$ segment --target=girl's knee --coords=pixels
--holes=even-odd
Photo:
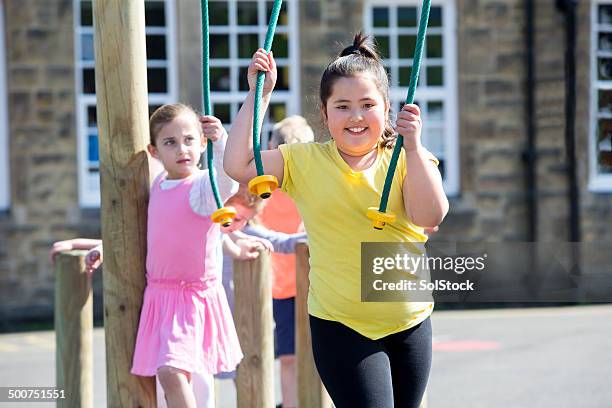
[[[157,376],[161,385],[165,390],[177,388],[189,383],[191,381],[191,377],[189,372],[173,367],[168,366],[164,366],[157,369]]]

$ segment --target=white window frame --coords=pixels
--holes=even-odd
[[[88,169],[87,139],[89,132],[87,120],[87,106],[96,106],[96,94],[83,94],[82,83],[83,68],[91,68],[95,67],[95,61],[82,61],[81,34],[93,33],[93,27],[81,27],[80,0],[74,0],[74,29],[75,67],[76,116],[77,128],[78,175],[79,203],[82,208],[100,208],[100,188],[99,173],[91,173]],[[177,40],[176,25],[176,0],[145,0],[150,1],[164,2],[165,7],[166,27],[146,27],[146,34],[166,34],[166,51],[167,61],[147,61],[147,68],[162,67],[167,67],[168,93],[148,93],[148,105],[159,105],[176,102],[178,98]],[[194,30],[199,30],[199,27],[194,27]]]
[[[457,60],[456,49],[457,45],[456,10],[455,0],[432,0],[431,6],[442,6],[442,16],[443,26],[439,28],[430,28],[427,32],[440,31],[444,36],[443,50],[443,65],[444,69],[443,86],[426,88],[421,86],[416,88],[415,101],[426,102],[430,100],[444,100],[443,122],[444,142],[445,176],[443,183],[447,195],[452,196],[459,194],[460,188],[459,144],[458,123],[458,99]],[[386,59],[397,65],[399,59],[395,54],[396,44],[399,28],[392,25],[394,18],[394,9],[398,6],[414,6],[420,9],[422,1],[418,0],[367,0],[364,4],[364,26],[369,34],[383,33],[389,37],[390,56]],[[390,26],[384,28],[372,27],[372,9],[376,7],[390,7]],[[408,86],[398,86],[392,84],[390,91],[391,103],[394,111],[397,111],[398,102],[406,99]],[[423,117],[426,125],[427,118]]]
[[[9,137],[7,92],[6,75],[6,67],[5,38],[4,1],[0,0],[0,210],[8,209],[10,205],[10,178],[9,153]]]
[[[612,81],[602,81],[598,80],[598,32],[603,31],[612,32],[612,24],[600,25],[598,21],[598,7],[601,5],[612,5],[612,0],[594,0],[591,4],[591,76],[590,84],[591,92],[590,115],[589,138],[589,180],[588,187],[591,192],[600,193],[612,193],[612,174],[602,174],[597,171],[597,147],[596,143],[597,135],[597,122],[599,118],[608,118],[612,119],[612,115],[599,114],[598,99],[598,90],[612,90]],[[612,57],[612,52],[609,56]]]
[[[289,53],[288,58],[276,59],[277,64],[284,63],[290,68],[289,81],[289,91],[281,90],[273,90],[270,100],[270,104],[279,103],[286,103],[286,116],[300,114],[301,110],[300,85],[299,34],[299,0],[284,0],[288,7],[287,12],[288,21],[286,26],[277,26],[275,33],[287,34],[289,39]],[[249,26],[239,25],[235,19],[238,0],[224,0],[228,5],[228,26],[210,26],[209,31],[211,35],[218,34],[228,34],[253,33],[257,29],[259,42],[258,46],[263,48],[268,22],[265,17],[267,0],[246,0],[258,3],[258,21],[265,21],[266,26]],[[230,53],[229,59],[210,60],[210,67],[230,67],[230,84],[238,84],[238,74],[241,67],[249,66],[250,58],[239,58],[237,36],[230,35],[229,49]],[[230,104],[230,117],[234,118],[239,111],[235,108],[235,103],[242,103],[246,98],[248,91],[233,90],[228,91],[211,91],[211,99],[214,113],[214,104]],[[268,138],[264,137],[271,129],[273,125],[267,118],[262,125],[261,134],[261,144],[263,149],[267,148]],[[224,124],[226,127],[231,124]]]

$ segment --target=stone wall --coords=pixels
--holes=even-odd
[[[5,12],[7,85],[9,112],[10,168],[11,182],[11,208],[0,217],[0,322],[16,319],[33,318],[50,315],[53,298],[53,274],[48,254],[52,241],[80,236],[100,236],[96,212],[88,214],[81,211],[78,204],[77,185],[74,77],[73,28],[73,2],[69,0],[4,1]]]

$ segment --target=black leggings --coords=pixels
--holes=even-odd
[[[404,331],[376,340],[372,340],[337,322],[325,320],[310,316],[310,321],[313,351],[315,363],[323,383],[337,408],[418,408],[426,388],[432,360],[432,331],[429,317],[418,325]]]

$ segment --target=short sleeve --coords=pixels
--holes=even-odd
[[[283,157],[284,163],[283,175],[283,179],[281,187],[281,191],[286,192],[289,196],[293,196],[294,186],[291,169],[293,166],[293,153],[294,149],[291,147],[296,145],[283,144],[278,147]]]

